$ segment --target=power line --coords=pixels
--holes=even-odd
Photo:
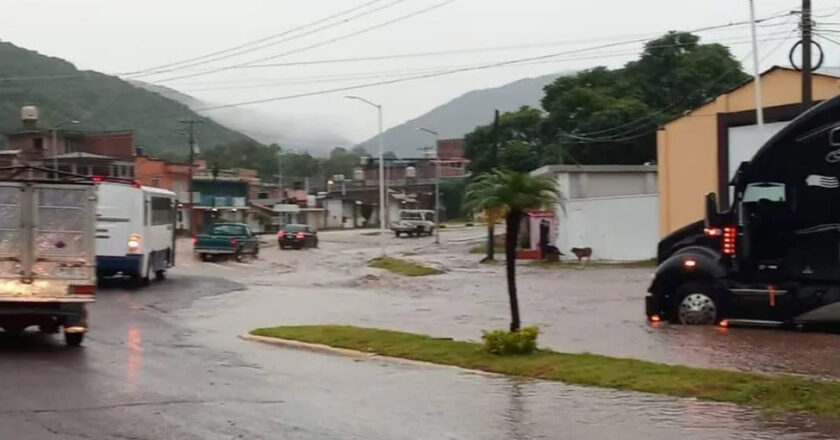
[[[329,23],[325,25],[300,34],[290,36],[286,38],[236,52],[209,59],[199,61],[168,69],[159,70],[152,72],[135,75],[133,77],[140,77],[178,71],[193,67],[242,55],[266,48],[302,38],[334,27],[343,25],[349,22],[394,6],[409,0],[393,0],[391,2],[371,10],[363,12],[334,23]]]
[[[137,71],[125,73],[124,75],[132,75],[166,68],[224,54],[248,47],[252,45],[258,44],[291,34],[292,33],[323,23],[383,1],[385,0],[372,0],[358,6],[348,9],[339,12],[315,21],[290,29],[232,47],[207,54],[175,62],[165,64]]]
[[[561,52],[531,57],[509,60],[500,62],[467,67],[391,80],[387,80],[310,92],[294,94],[282,96],[207,107],[199,110],[205,111],[248,105],[258,104],[277,101],[348,91],[415,80],[449,75],[469,71],[486,69],[532,61],[546,60],[560,56],[594,50],[642,42],[646,40],[633,40],[633,41],[610,43],[592,47],[582,48]],[[698,32],[696,30],[687,32]]]
[[[514,45],[508,46],[422,52],[414,53],[392,54],[345,58],[280,63],[231,66],[225,67],[231,69],[244,69],[278,67],[323,64],[394,59],[434,56],[438,55],[461,54],[486,51],[500,51],[565,45],[612,40],[619,38],[634,38],[631,43],[644,41],[662,33],[631,34],[606,37]],[[77,78],[87,78],[98,75],[115,77],[122,75],[129,75],[142,71],[110,74],[91,71],[84,71],[71,74],[31,76],[14,76],[0,77],[0,82]],[[695,29],[689,32],[697,33],[715,31],[749,24],[749,20]],[[788,14],[773,14],[756,21],[760,23],[782,18]],[[772,27],[785,25],[786,23],[764,24],[763,27]],[[201,69],[200,73],[207,72]]]
[[[316,84],[321,83],[338,82],[356,79],[373,79],[449,70],[482,65],[473,63],[466,65],[435,66],[396,70],[314,76],[288,77],[273,81],[264,81],[256,83],[245,84],[230,81],[218,82],[213,86],[189,88],[189,84],[179,86],[178,90],[184,92],[198,92],[260,88],[287,85]],[[507,67],[515,67],[540,64],[619,57],[637,54],[638,50],[611,52],[584,56],[561,58],[532,62],[514,64]],[[766,38],[761,41],[787,40],[789,36],[789,31],[769,34],[765,36],[785,35],[785,38]],[[749,44],[750,39],[726,42],[727,45]],[[686,44],[676,44],[672,45],[658,45],[652,47],[659,48],[684,46]],[[710,43],[722,43],[722,41],[713,41]]]
[[[379,55],[345,58],[326,59],[279,63],[249,65],[237,67],[237,69],[246,69],[295,66],[325,64],[354,62],[367,61],[378,61],[394,59],[415,58],[434,56],[447,55],[467,54],[472,53],[529,49],[544,47],[559,46],[608,40],[611,40],[619,37],[614,37],[590,39],[572,40],[504,46],[434,51],[410,53]],[[637,37],[651,38],[662,33],[650,33],[646,34],[635,34],[627,36],[621,36],[621,38],[628,37],[639,38]],[[788,23],[777,23],[779,24],[767,25],[769,27],[781,26]]]
[[[279,54],[254,60],[237,65],[220,67],[203,72],[190,74],[167,78],[157,81],[164,82],[216,73],[222,71],[230,70],[237,67],[246,66],[266,61],[320,47],[370,32],[398,22],[403,21],[433,10],[443,7],[458,0],[444,0],[444,1],[425,8],[384,22],[376,25],[313,44]]]

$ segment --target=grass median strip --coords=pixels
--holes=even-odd
[[[694,368],[588,354],[568,354],[544,350],[528,355],[499,357],[485,352],[479,343],[436,338],[424,335],[369,328],[324,325],[264,328],[252,330],[253,335],[307,342],[401,358],[416,360],[516,376],[561,381],[565,383],[653,393],[681,397],[688,397],[753,406],[764,410],[799,411],[836,417],[840,416],[840,382],[817,381],[786,375],[772,376],[730,371]]]
[[[408,276],[420,276],[431,275],[440,273],[440,271],[434,268],[406,260],[390,257],[381,257],[369,261],[368,266],[375,268],[385,269],[391,272]]]

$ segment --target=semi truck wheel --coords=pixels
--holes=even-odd
[[[685,325],[713,325],[717,323],[719,319],[720,310],[720,303],[715,295],[713,287],[707,283],[699,282],[690,282],[682,285],[677,289],[672,306],[672,311],[670,318],[672,322]]]
[[[69,347],[76,347],[80,346],[84,339],[84,333],[68,333],[64,333],[65,344]]]

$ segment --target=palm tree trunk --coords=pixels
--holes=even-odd
[[[520,331],[520,318],[517,293],[516,280],[516,265],[515,267],[517,241],[520,228],[520,222],[523,214],[517,210],[511,210],[506,217],[506,235],[505,239],[506,269],[509,299],[510,303],[511,315],[510,332]]]
[[[495,221],[492,217],[488,215],[487,234],[486,255],[485,260],[490,261],[494,260],[495,252],[495,245],[494,234],[495,236],[494,225]]]

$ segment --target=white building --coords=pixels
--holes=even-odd
[[[535,170],[530,174],[538,176],[550,176],[555,178],[565,203],[565,209],[559,206],[556,210],[558,223],[557,228],[556,246],[569,258],[575,258],[570,249],[575,247],[592,249],[592,259],[623,261],[645,260],[655,258],[658,239],[658,202],[656,165],[548,165]]]

